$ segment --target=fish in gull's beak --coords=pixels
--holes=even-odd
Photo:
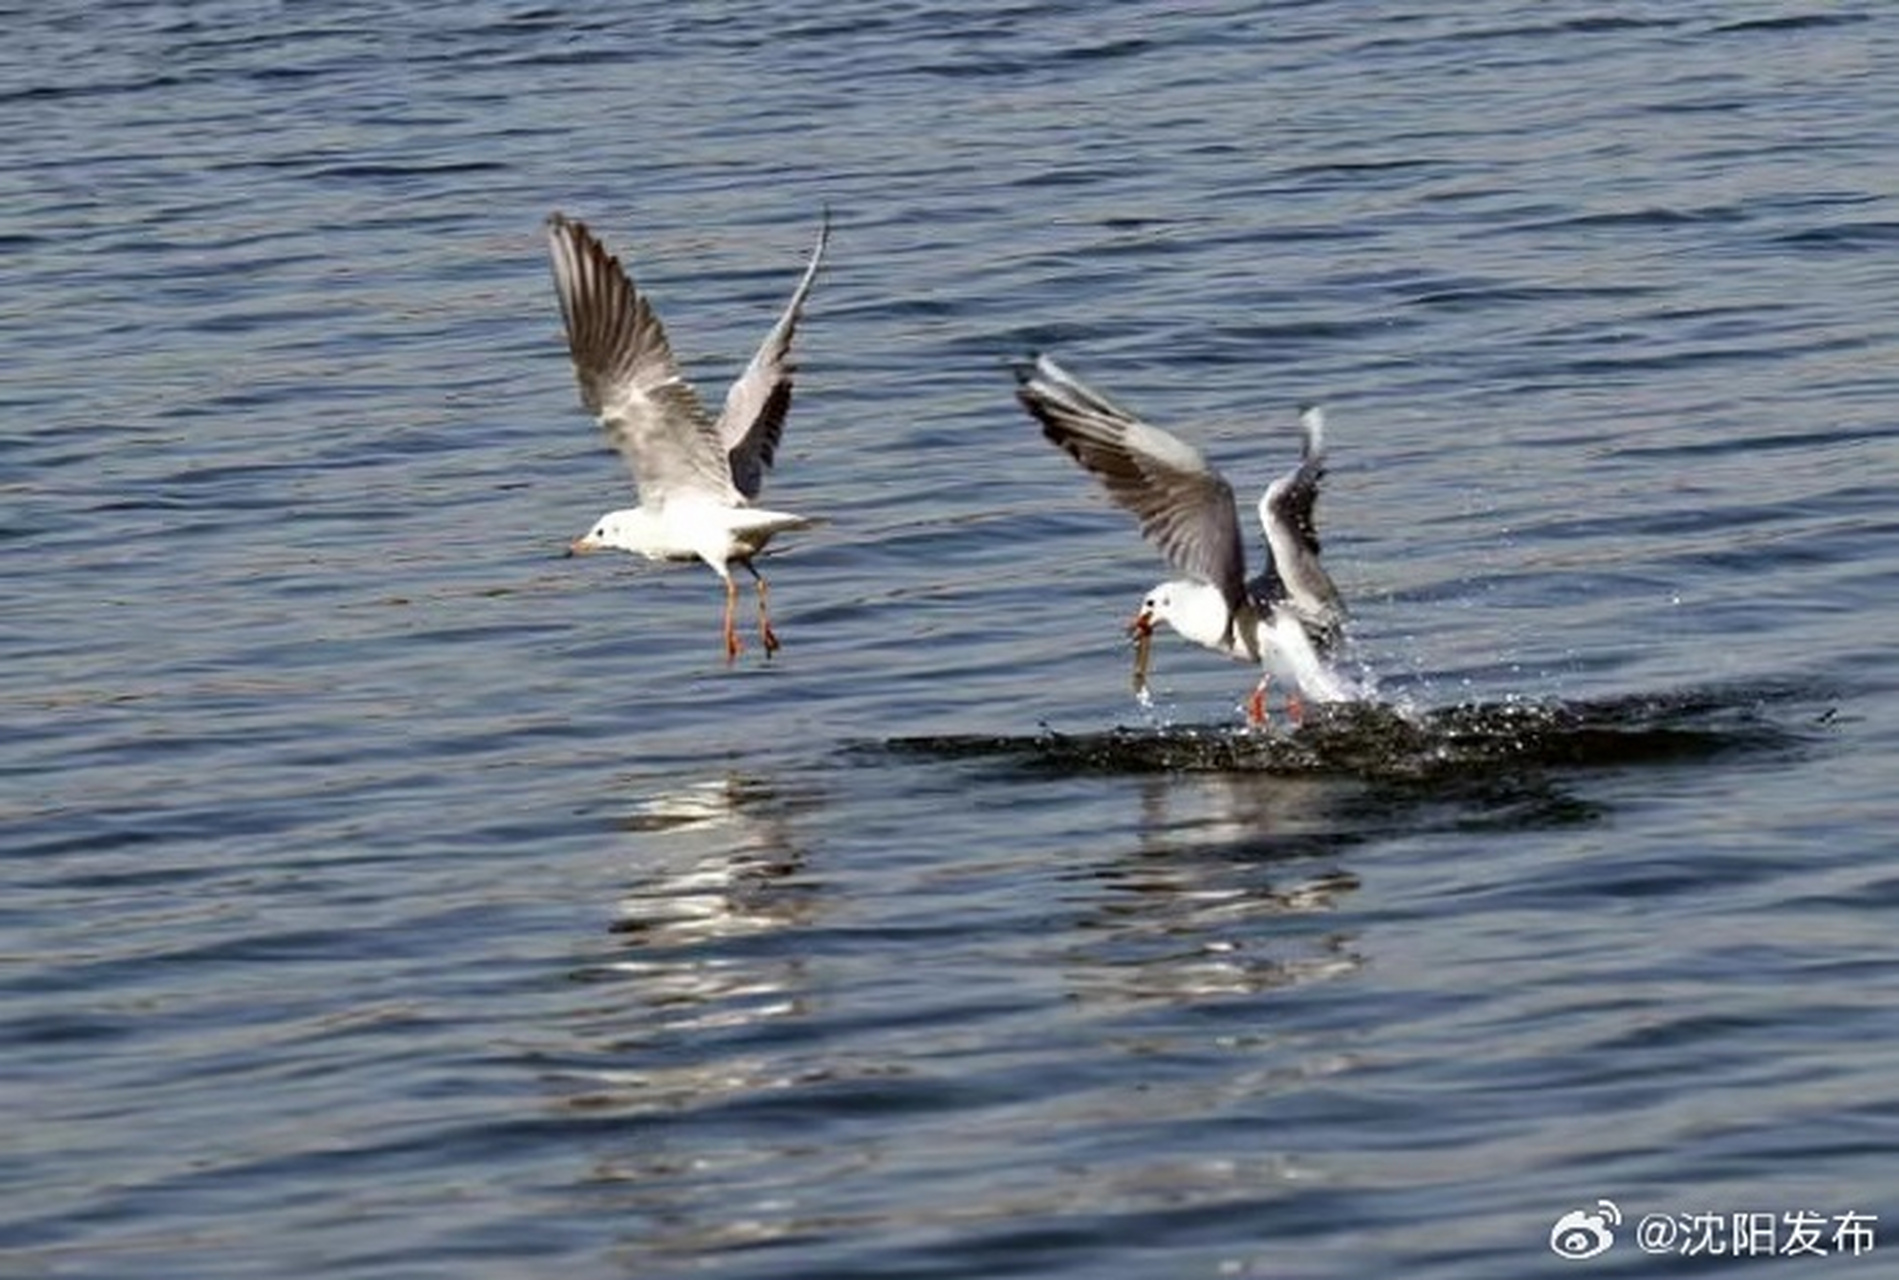
[[[1144,606],[1125,628],[1135,647],[1135,661],[1133,675],[1133,688],[1137,697],[1145,694],[1147,687],[1147,678],[1151,640],[1154,628],[1152,612]]]

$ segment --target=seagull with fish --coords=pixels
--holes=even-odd
[[[1143,533],[1181,576],[1149,590],[1129,629],[1136,642],[1135,689],[1145,695],[1149,645],[1155,624],[1165,623],[1196,644],[1264,669],[1246,705],[1250,724],[1265,724],[1267,687],[1275,676],[1293,687],[1286,706],[1295,722],[1304,718],[1300,695],[1323,704],[1350,700],[1356,691],[1325,662],[1342,638],[1346,612],[1338,591],[1320,564],[1314,512],[1325,463],[1322,410],[1312,405],[1302,409],[1303,454],[1298,465],[1271,483],[1257,505],[1266,548],[1266,569],[1249,580],[1233,488],[1197,448],[1125,411],[1079,381],[1045,354],[1017,367],[1018,398],[1051,440],[1101,481],[1113,501],[1137,517]]]
[[[770,622],[766,582],[751,562],[775,536],[818,523],[812,518],[754,507],[778,448],[792,393],[791,343],[829,238],[828,211],[802,278],[785,309],[727,395],[721,413],[714,419],[679,369],[660,321],[621,264],[581,222],[556,212],[546,222],[553,276],[583,406],[594,415],[634,476],[639,505],[608,512],[569,547],[569,555],[614,548],[657,561],[703,561],[723,580],[726,590],[723,635],[728,663],[742,648],[734,620],[738,591],[730,566],[741,565],[756,583],[760,640],[768,657],[781,646]]]

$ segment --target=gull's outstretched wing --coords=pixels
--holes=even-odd
[[[829,239],[830,221],[828,208],[823,215],[818,236],[805,272],[788,305],[744,371],[729,389],[716,429],[727,453],[734,486],[747,500],[758,498],[766,472],[773,464],[791,398],[796,367],[789,359],[790,346]]]
[[[682,378],[659,320],[615,256],[610,255],[584,224],[555,212],[547,222],[551,264],[583,406],[597,416],[608,438],[634,475],[643,504],[660,507],[681,494],[702,494],[724,503],[734,496],[730,470],[718,434],[692,386]]]
[[[1283,588],[1285,598],[1295,611],[1323,636],[1331,637],[1341,628],[1347,615],[1342,599],[1319,560],[1320,546],[1313,512],[1325,472],[1324,416],[1319,406],[1305,406],[1300,413],[1304,447],[1299,465],[1270,484],[1259,502],[1259,515],[1271,560],[1271,567]]]
[[[1176,570],[1218,587],[1231,612],[1246,603],[1244,554],[1232,488],[1199,451],[1169,433],[1140,421],[1079,382],[1046,355],[1016,369],[1019,400],[1042,425],[1045,435],[1101,480],[1113,500],[1138,518],[1143,532]]]

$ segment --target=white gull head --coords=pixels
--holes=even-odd
[[[661,532],[651,513],[637,507],[610,511],[601,516],[587,533],[569,543],[569,553],[576,554],[612,549],[653,557],[665,547]]]
[[[1156,624],[1165,623],[1188,640],[1241,661],[1255,660],[1244,647],[1244,638],[1236,627],[1230,627],[1229,609],[1218,588],[1209,583],[1186,579],[1177,579],[1158,584],[1146,594],[1133,625],[1136,630],[1151,631]]]

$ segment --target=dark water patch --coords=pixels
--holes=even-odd
[[[1446,167],[1445,160],[1429,157],[1406,157],[1391,159],[1352,161],[1337,160],[1289,166],[1280,171],[1280,176],[1294,181],[1310,178],[1344,178],[1374,174],[1393,173],[1414,174],[1419,170],[1440,169]]]
[[[1706,533],[1721,529],[1742,529],[1767,524],[1777,517],[1798,514],[1798,507],[1775,503],[1761,504],[1732,504],[1728,506],[1673,507],[1657,506],[1638,513],[1618,513],[1612,516],[1563,517],[1526,523],[1542,540],[1577,545],[1591,541],[1606,541],[1635,535],[1663,539]],[[1744,555],[1755,553],[1755,548],[1744,545],[1731,545],[1723,549]],[[1587,575],[1572,575],[1571,586],[1580,590]]]
[[[560,9],[551,7],[532,9],[503,15],[480,22],[471,28],[471,35],[479,37],[496,34],[509,35],[527,31],[564,31],[571,19],[571,15]]]
[[[1660,102],[1639,106],[1636,110],[1649,114],[1672,115],[1696,115],[1714,113],[1726,114],[1750,105],[1750,100],[1726,94],[1718,96]],[[1758,146],[1745,151],[1751,157],[1757,157],[1762,150]]]
[[[7,92],[0,92],[0,104],[15,102],[58,101],[93,98],[113,98],[150,91],[180,87],[191,83],[187,78],[169,74],[162,74],[140,79],[86,84],[76,83],[32,86]]]
[[[453,161],[418,161],[400,164],[388,163],[343,163],[312,169],[308,176],[318,179],[402,179],[420,176],[436,176],[502,172],[507,170],[507,165],[497,161],[472,159]]]
[[[1287,224],[1275,225],[1265,243],[1276,244],[1291,244],[1365,242],[1376,241],[1379,237],[1378,229],[1368,226],[1351,226],[1335,223]]]
[[[1117,59],[1139,54],[1157,46],[1156,42],[1140,37],[1131,37],[1105,41],[1090,45],[1049,52],[1045,61],[1058,64],[1070,62],[1083,63]]]
[[[21,1052],[29,1052],[37,1048],[66,1045],[96,1045],[100,1043],[124,1040],[133,1034],[125,1022],[101,1016],[61,1011],[29,1013],[0,1026],[0,1045]]]
[[[1471,283],[1464,285],[1447,285],[1399,298],[1403,305],[1428,307],[1451,311],[1475,311],[1499,306],[1539,304],[1575,299],[1623,299],[1641,297],[1654,292],[1650,287],[1618,285],[1557,286]]]
[[[1556,32],[1601,33],[1630,30],[1655,29],[1666,30],[1680,26],[1679,18],[1653,16],[1640,18],[1603,15],[1592,15],[1555,23],[1548,29]]]
[[[1597,380],[1626,381],[1655,371],[1677,371],[1717,364],[1755,365],[1798,358],[1804,351],[1782,343],[1748,347],[1714,347],[1649,354],[1618,356],[1596,356],[1566,360],[1543,360],[1513,365],[1508,370],[1519,388],[1568,385],[1587,386]],[[1620,345],[1621,339],[1606,337],[1590,340],[1592,346]],[[1526,345],[1556,347],[1557,343],[1526,343]]]
[[[1517,224],[1509,230],[1561,230],[1584,229],[1618,230],[1648,228],[1674,228],[1737,223],[1750,216],[1745,208],[1738,206],[1709,206],[1700,208],[1681,209],[1665,207],[1587,213],[1546,221]]]
[[[303,323],[320,323],[348,315],[345,310],[336,306],[315,306],[269,309],[210,314],[181,327],[188,331],[211,336],[263,333],[272,334],[294,329]]]
[[[1793,751],[1819,723],[1823,708],[1807,714],[1806,723],[1767,714],[1769,707],[1812,696],[1792,688],[1768,688],[1697,691],[1571,702],[1514,701],[1467,704],[1416,713],[1378,704],[1324,708],[1293,732],[1282,734],[1221,726],[1119,727],[1105,732],[1070,734],[1047,730],[1035,735],[952,735],[891,738],[882,747],[896,754],[967,760],[1013,760],[1025,768],[1060,773],[1153,773],[1258,772],[1286,775],[1341,775],[1373,780],[1441,780],[1492,775],[1496,769],[1620,767],[1637,764],[1692,763],[1741,752]]]
[[[631,44],[592,39],[602,28],[590,29],[578,26],[573,30],[574,42],[558,50],[537,49],[531,53],[517,56],[504,53],[490,54],[494,66],[515,69],[538,68],[581,68],[605,64],[621,68],[637,63],[656,59],[660,56],[657,52],[639,48]],[[584,38],[590,43],[579,43]]]
[[[1141,37],[1127,37],[1067,48],[1050,45],[1034,57],[985,55],[954,58],[900,69],[905,72],[946,79],[986,79],[999,77],[1016,78],[1028,76],[1044,69],[1101,64],[1134,57],[1159,47],[1157,42]]]
[[[1866,221],[1805,229],[1775,237],[1774,244],[1799,250],[1855,250],[1888,248],[1899,241],[1899,221]]]
[[[1428,30],[1415,35],[1407,34],[1375,37],[1357,45],[1356,52],[1412,57],[1429,50],[1472,52],[1480,46],[1502,43],[1522,44],[1553,64],[1569,58],[1571,47],[1565,36],[1615,36],[1644,31],[1666,32],[1681,26],[1680,18],[1668,17],[1587,16],[1573,19],[1538,22],[1509,22],[1450,31]],[[1378,27],[1391,30],[1406,22],[1421,22],[1431,20],[1422,14],[1385,17]]]
[[[1092,161],[1087,164],[1042,169],[1013,180],[1010,186],[1027,189],[1054,187],[1086,186],[1114,179],[1128,179],[1138,175],[1135,166]]]
[[[1688,458],[1734,454],[1753,456],[1765,452],[1802,452],[1825,447],[1864,444],[1890,439],[1894,433],[1890,428],[1852,428],[1758,433],[1739,438],[1731,437],[1652,444],[1648,443],[1619,444],[1610,452],[1621,457],[1651,459]]]
[[[1739,21],[1715,26],[1711,30],[1713,34],[1732,34],[1789,31],[1825,27],[1858,24],[1870,20],[1869,14],[1850,12],[1796,14]]]
[[[1246,323],[1226,326],[1210,337],[1202,358],[1204,363],[1258,363],[1261,350],[1286,350],[1351,342],[1416,327],[1411,320],[1375,314],[1353,319],[1312,319],[1283,323]]]
[[[1461,45],[1480,42],[1517,40],[1542,41],[1566,35],[1610,34],[1649,29],[1671,29],[1678,25],[1678,20],[1593,16],[1545,23],[1515,24],[1461,31],[1441,37],[1443,43]]]
[[[191,884],[207,875],[203,868],[157,863],[84,871],[73,863],[74,858],[136,853],[153,856],[162,848],[200,848],[225,841],[261,849],[301,824],[299,797],[272,797],[232,802],[216,800],[187,807],[178,803],[166,808],[126,805],[55,809],[32,822],[15,825],[13,852],[20,860],[46,869],[20,881],[32,887],[72,887],[93,892],[108,890]],[[76,754],[68,758],[79,765],[116,756],[111,762],[121,767],[174,753],[180,737],[160,742],[134,743],[121,750],[98,749]]]

